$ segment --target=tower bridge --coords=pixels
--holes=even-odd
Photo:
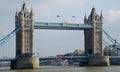
[[[34,30],[35,29],[46,29],[63,30],[84,30],[85,46],[85,54],[86,56],[91,55],[93,55],[98,56],[96,57],[95,57],[96,60],[99,55],[100,56],[102,56],[99,59],[101,59],[100,62],[105,60],[107,58],[103,57],[102,58],[103,51],[102,48],[102,33],[103,29],[102,28],[103,22],[103,18],[102,13],[99,15],[96,13],[95,8],[92,8],[92,10],[88,18],[85,15],[84,19],[84,23],[82,24],[69,23],[65,22],[61,23],[57,23],[41,22],[34,22],[34,16],[32,8],[30,12],[28,11],[25,3],[24,2],[21,10],[22,11],[16,12],[15,19],[15,27],[18,28],[20,27],[21,29],[16,34],[16,58],[19,58],[16,60],[11,62],[12,66],[10,67],[15,68],[37,68],[40,66],[37,64],[39,61],[39,59],[38,58],[34,58],[33,55],[33,48],[34,44],[33,42],[34,34],[33,36]],[[92,60],[95,58],[93,57],[89,60],[91,61]],[[90,62],[91,65],[97,64],[96,63],[96,62],[93,64]],[[15,66],[14,64],[15,62]],[[99,62],[98,64],[100,64]],[[108,65],[107,63],[106,65]]]
[[[15,18],[15,30],[11,33],[2,39],[0,41],[0,45],[1,45],[10,38],[13,33],[17,34],[16,35],[16,54],[15,59],[12,59],[11,62],[11,67],[12,69],[27,68],[39,68],[39,58],[34,57],[33,54],[34,45],[33,41],[34,35],[34,29],[45,29],[62,30],[84,30],[84,39],[85,55],[86,57],[89,56],[88,59],[88,65],[109,65],[109,57],[107,56],[103,56],[103,42],[102,44],[103,38],[103,17],[102,13],[98,15],[96,12],[95,8],[93,7],[89,16],[87,17],[86,15],[84,18],[84,22],[83,24],[77,23],[66,23],[68,22],[59,23],[41,22],[34,22],[34,17],[33,10],[32,8],[30,12],[28,11],[25,3],[24,2],[20,11],[16,11]]]

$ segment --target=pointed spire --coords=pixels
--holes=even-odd
[[[94,5],[91,12],[91,16],[94,17],[97,15]]]
[[[92,9],[95,9],[95,6],[93,5]]]
[[[103,23],[103,16],[102,11],[101,9],[100,19]]]
[[[87,20],[86,14],[85,12],[84,20]]]
[[[93,6],[90,14],[88,18],[88,20],[92,21],[93,23],[95,20],[95,16],[96,18],[97,14],[94,6]]]
[[[33,17],[34,13],[33,15],[33,9],[31,5],[31,9],[30,16],[32,20],[34,19]]]
[[[102,9],[101,11],[100,18],[103,18]]]
[[[17,17],[18,16],[18,12],[16,8],[16,12],[15,16]]]
[[[29,13],[33,14],[33,7],[31,5],[31,12]]]
[[[25,0],[23,0],[23,4],[25,4]]]
[[[23,1],[23,5],[21,11],[26,12],[28,12],[27,9],[25,1]]]

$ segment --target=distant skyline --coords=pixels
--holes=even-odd
[[[25,0],[26,3],[28,11],[31,11],[31,5],[34,11],[34,21],[43,22],[64,22],[64,21],[72,23],[83,23],[85,13],[88,17],[90,13],[93,6],[97,9],[96,10],[97,14],[100,14],[102,10],[104,19],[103,27],[112,37],[116,39],[120,42],[120,5],[119,7],[120,0]],[[36,54],[37,56],[38,52],[40,56],[50,56],[72,52],[76,49],[83,49],[84,51],[84,35],[83,31],[78,31],[69,30],[71,31],[65,30],[35,30],[34,35],[34,46]],[[15,16],[16,8],[19,12],[20,11],[23,3],[23,0],[1,0],[0,3],[0,22],[1,20],[0,27],[0,39],[7,35],[9,33],[14,29],[15,23]],[[12,53],[13,56],[15,54],[11,51],[14,51],[15,49],[15,43],[13,42],[14,43],[12,49],[11,47],[10,53]],[[61,17],[57,17],[58,14]]]

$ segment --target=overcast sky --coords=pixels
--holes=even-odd
[[[65,22],[79,23],[83,23],[83,21],[85,13],[86,13],[87,17],[89,15],[93,6],[96,8],[96,11],[98,15],[101,13],[101,9],[102,10],[104,18],[104,30],[106,30],[111,36],[119,41],[120,41],[120,0],[26,0],[26,3],[28,11],[30,11],[31,7],[31,5],[34,11],[34,20],[40,22],[62,22],[67,21]],[[36,56],[39,52],[39,56],[52,56],[58,54],[62,54],[72,52],[77,49],[81,49],[84,50],[84,36],[83,31],[64,31],[56,30],[58,31],[52,30],[35,30],[34,35],[34,45]],[[16,8],[19,12],[21,9],[21,7],[23,3],[23,0],[0,0],[0,39],[1,39],[13,30],[15,25],[15,20],[14,15],[15,17]],[[9,50],[8,56],[10,52],[14,57],[15,49],[14,37],[12,41],[11,40],[11,44],[9,43]],[[57,19],[56,15],[60,15],[59,19],[58,17]],[[75,18],[72,18],[72,16],[75,16]],[[7,44],[6,46],[8,46]],[[10,46],[11,45],[13,46]]]

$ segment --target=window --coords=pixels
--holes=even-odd
[[[27,39],[26,41],[27,45],[29,42]]]

